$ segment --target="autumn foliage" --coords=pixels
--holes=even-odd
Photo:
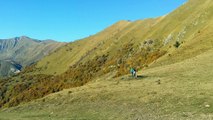
[[[55,76],[53,75],[33,74],[34,69],[39,70],[33,65],[27,68],[19,74],[13,77],[2,80],[0,80],[0,107],[8,107],[15,106],[23,102],[26,102],[43,97],[51,93],[54,93],[63,90],[63,89],[81,86],[87,83],[93,79],[102,75],[108,73],[112,71],[117,71],[117,77],[128,73],[131,66],[135,67],[138,69],[142,68],[155,60],[165,54],[165,51],[155,50],[148,50],[144,48],[139,51],[134,50],[134,44],[128,43],[123,45],[123,46],[115,55],[110,57],[109,53],[94,57],[86,62],[79,61],[74,65],[69,68],[65,73]]]

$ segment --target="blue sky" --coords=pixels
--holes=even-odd
[[[120,20],[135,20],[148,18],[161,16],[167,14],[171,12],[181,5],[187,1],[185,0],[0,0],[0,38],[10,38],[18,36],[29,36],[29,37],[43,40],[46,39],[51,39],[59,41],[64,41],[68,42],[86,37],[94,34],[100,31],[116,22]]]

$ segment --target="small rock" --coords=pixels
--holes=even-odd
[[[208,108],[211,106],[207,104],[206,103],[205,107]]]

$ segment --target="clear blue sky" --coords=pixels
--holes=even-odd
[[[107,27],[120,20],[135,20],[148,18],[153,17],[161,16],[169,13],[175,9],[183,4],[187,0],[0,0],[0,38],[10,38],[23,35],[38,39],[53,39],[59,41],[65,41],[67,42],[86,37],[90,35],[94,34],[102,30]]]

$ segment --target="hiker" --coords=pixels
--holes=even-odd
[[[135,71],[133,71],[133,75],[136,79],[137,78],[136,69],[132,69]]]
[[[132,77],[137,77],[136,72],[136,70],[135,69],[131,67],[130,70],[131,75],[132,73]]]

